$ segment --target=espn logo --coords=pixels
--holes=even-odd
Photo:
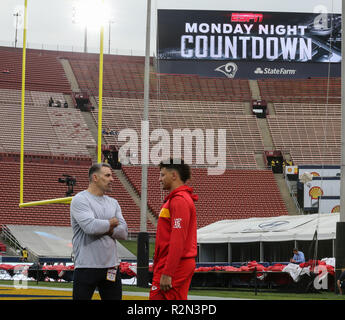
[[[231,22],[249,22],[253,21],[254,22],[262,22],[263,20],[263,14],[249,13],[232,13],[231,18]]]

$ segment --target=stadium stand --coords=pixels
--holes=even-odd
[[[193,168],[190,184],[193,188],[195,193],[199,195],[199,200],[196,204],[197,214],[198,228],[205,226],[218,220],[268,216],[276,216],[288,214],[284,203],[281,197],[272,172],[268,170],[228,170],[222,175],[218,175],[212,176],[207,174],[207,169],[197,168]],[[148,205],[158,218],[161,204],[166,192],[161,190],[158,182],[159,176],[159,169],[156,167],[149,167],[148,174]],[[136,166],[123,166],[123,170],[127,177],[139,194],[141,191],[141,168]]]
[[[341,84],[340,78],[313,78],[309,79],[296,79],[290,80],[270,79],[258,80],[258,84],[260,89],[261,98],[270,102],[282,102],[314,104],[340,104],[341,100],[340,90]]]
[[[273,115],[267,117],[270,131],[276,148],[285,153],[290,153],[293,161],[296,165],[307,164],[340,164],[341,132],[341,121],[340,117],[313,116],[300,114],[301,115]]]
[[[158,74],[158,84],[160,87],[160,97],[164,97],[166,95],[168,99],[185,100],[216,101],[251,101],[251,94],[248,82],[247,80],[213,78],[209,78],[192,75],[180,75]]]
[[[88,184],[88,169],[91,164],[91,159],[76,159],[65,157],[58,158],[53,156],[49,157],[38,156],[34,157],[27,156],[25,160],[24,171],[24,202],[26,202],[64,197],[67,189],[65,184],[58,183],[58,179],[61,178],[64,173],[75,177],[78,181],[73,191],[76,193],[87,188]],[[0,172],[2,176],[6,178],[7,183],[0,184],[0,201],[2,208],[0,215],[1,224],[45,225],[56,226],[70,226],[69,206],[56,204],[23,208],[19,209],[19,159],[18,154],[2,154],[0,162]],[[140,210],[114,174],[113,192],[109,195],[118,199],[120,205],[124,216],[129,226],[129,232],[139,232],[140,220]],[[154,227],[148,222],[148,228],[149,232],[154,232]]]
[[[301,103],[274,103],[275,114],[281,116],[303,115],[312,116],[335,117],[340,117],[341,113],[341,104],[323,104]]]
[[[341,95],[340,89],[341,83],[340,78],[310,78],[312,79],[276,80],[258,80],[258,84],[260,89],[261,98],[269,102],[273,103],[274,114],[268,115],[267,120],[269,128],[275,148],[283,152],[283,154],[290,154],[292,160],[296,165],[311,164],[332,164],[336,165],[340,164],[341,132],[341,105],[340,107]]]
[[[337,118],[328,118],[309,116],[300,117],[282,116],[269,116],[268,120],[270,128],[276,147],[281,149],[292,148],[300,148],[306,146],[311,148],[326,147],[333,148],[340,147],[340,131],[341,119]]]
[[[2,156],[1,165],[1,173],[10,183],[2,184],[0,194],[2,206],[4,210],[0,211],[2,224],[17,224],[48,225],[65,226],[70,224],[69,217],[69,210],[68,206],[58,205],[40,206],[22,209],[19,208],[19,166],[18,159],[12,155],[8,154]],[[65,174],[69,174],[77,177],[77,185],[74,190],[80,190],[80,185],[85,183],[85,177],[87,180],[87,166],[78,166],[64,165],[63,162],[59,164],[42,163],[40,157],[34,157],[30,163],[30,158],[27,157],[24,168],[24,190],[25,194],[24,199],[25,202],[61,197],[65,197],[66,186],[62,184],[58,183],[58,178]],[[54,161],[53,157],[49,160]]]
[[[89,157],[88,146],[95,147],[96,144],[79,110],[72,108],[63,108],[47,107],[50,96],[55,100],[65,101],[62,93],[50,92],[26,91],[25,104],[26,108],[25,113],[25,127],[24,150],[29,153],[38,153],[50,155],[82,156]],[[21,92],[22,91],[10,89],[0,89],[0,115],[1,119],[7,119],[0,125],[0,144],[4,152],[20,152]]]
[[[173,130],[179,128],[183,129],[187,128],[191,130],[200,129],[205,133],[207,129],[215,129],[215,146],[217,146],[217,129],[226,129],[227,166],[231,168],[256,168],[254,152],[263,152],[264,149],[260,130],[259,130],[256,117],[252,115],[243,115],[243,103],[227,102],[229,109],[225,113],[225,103],[214,102],[210,104],[192,101],[186,101],[182,103],[176,100],[162,101],[153,100],[150,104],[149,120],[151,132],[156,129],[166,129],[172,137]],[[141,129],[143,102],[138,99],[112,98],[104,97],[103,124],[111,130],[119,132],[123,129],[130,128],[134,130],[139,134]],[[116,135],[108,136],[104,136],[106,143],[121,146]],[[96,124],[98,123],[97,110],[92,111]],[[194,138],[193,140],[193,148],[196,148]],[[216,110],[211,112],[211,106]],[[193,158],[193,165],[197,160]],[[138,157],[140,160],[140,151]]]
[[[320,149],[315,149],[314,147],[310,149],[302,148],[304,149],[295,148],[290,151],[292,160],[294,158],[294,162],[299,165],[311,165],[309,164],[316,165],[324,164],[335,165],[339,165],[341,162],[341,152],[339,148],[335,149],[326,148]]]
[[[104,84],[103,88],[105,96],[126,97],[143,98],[144,57],[134,57],[118,56],[104,55]],[[80,90],[89,92],[92,95],[98,95],[99,60],[99,56],[95,54],[80,54],[78,55],[68,55],[68,60],[77,79]],[[154,93],[154,86],[152,86],[151,92]]]
[[[166,112],[185,113],[187,112],[193,114],[229,114],[244,115],[244,102],[224,101],[223,102],[215,101],[211,102],[199,100],[190,100],[186,101],[182,100],[172,100],[174,99],[166,100],[161,99],[159,100],[154,99],[150,101],[149,110],[151,112]],[[133,111],[143,111],[143,101],[139,99],[128,99],[112,97],[103,97],[103,107],[117,108],[121,107]],[[96,96],[97,102],[99,98]]]
[[[257,216],[275,216],[288,214],[272,172],[268,170],[258,170],[255,154],[263,153],[264,147],[258,120],[254,115],[247,113],[247,105],[252,100],[251,91],[247,80],[220,79],[189,76],[158,74],[152,61],[150,80],[150,131],[163,127],[170,133],[177,128],[227,130],[227,171],[221,176],[208,176],[206,167],[193,168],[193,177],[191,184],[200,198],[197,207],[199,221],[198,228],[221,219],[236,219]],[[77,177],[75,193],[87,187],[87,169],[92,161],[87,147],[95,146],[95,141],[79,109],[71,108],[48,108],[48,98],[64,101],[66,96],[72,93],[59,59],[64,58],[69,62],[81,91],[87,93],[98,102],[98,55],[90,54],[28,50],[28,65],[35,64],[28,69],[25,104],[26,108],[24,202],[65,196],[66,186],[57,182],[63,173]],[[0,116],[7,119],[0,127],[1,172],[8,182],[1,186],[0,202],[4,208],[0,215],[3,224],[45,225],[66,226],[70,225],[68,205],[53,205],[19,209],[19,164],[20,82],[21,68],[20,51],[9,48],[0,48],[1,68],[11,71],[0,75]],[[143,57],[114,56],[105,55],[104,64],[103,127],[119,132],[130,127],[140,134],[140,124],[142,119],[144,63]],[[115,182],[112,195],[118,199],[131,232],[139,232],[139,209],[119,179],[114,175]],[[164,195],[158,183],[159,170],[155,167],[149,167],[149,181],[148,206],[157,217]],[[123,166],[123,171],[139,195],[141,187],[141,168],[137,166]],[[105,143],[119,146],[117,135],[103,135]],[[97,104],[91,113],[97,126]],[[155,227],[148,221],[148,232],[155,233]],[[51,78],[54,74],[54,86]],[[42,75],[38,80],[39,70]]]
[[[26,55],[27,59],[26,68],[26,90],[35,91],[55,92],[71,94],[70,85],[65,74],[63,69],[56,56],[49,54],[44,54],[44,51],[32,50],[28,49]],[[22,51],[17,49],[6,47],[0,47],[0,88],[21,90]]]
[[[199,128],[206,129],[227,128],[227,163],[230,168],[257,168],[254,153],[263,151],[262,139],[254,115],[245,115],[243,102],[252,100],[248,80],[240,80],[213,78],[206,78],[189,75],[166,75],[154,73],[152,67],[150,79],[150,125],[152,129],[163,128],[171,132],[173,128]],[[142,57],[109,56],[105,54],[104,61],[103,122],[103,126],[118,132],[125,128],[131,128],[139,132],[142,110],[144,61]],[[68,59],[79,84],[81,91],[86,91],[95,96],[98,104],[98,55],[90,54],[81,54],[77,55],[69,55]],[[104,135],[105,143],[119,145],[117,136]],[[93,113],[96,124],[98,120],[96,107]],[[163,118],[169,118],[169,123],[162,123]]]
[[[185,76],[161,74],[156,73],[151,60],[150,83],[150,98],[157,99],[188,100],[213,101],[251,101],[251,95],[249,85],[247,80],[234,80],[215,78],[206,78],[190,75]],[[144,82],[144,57],[112,56],[104,55],[104,96],[128,98],[143,98]],[[78,55],[69,55],[68,58],[79,84],[81,90],[90,92],[93,95],[98,95],[98,55],[90,54],[82,54]]]

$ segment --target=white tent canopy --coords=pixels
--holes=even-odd
[[[73,250],[72,245],[73,232],[71,227],[48,226],[26,225],[6,225],[10,231],[14,238],[16,238],[19,243],[22,247],[27,247],[32,253],[38,257],[50,257],[71,258],[72,250]],[[120,259],[136,259],[135,256],[117,241],[118,253]]]
[[[206,243],[237,243],[260,242],[275,242],[284,241],[303,240],[308,241],[312,240],[316,229],[318,229],[318,240],[336,239],[336,224],[339,220],[339,213],[330,213],[328,214],[320,214],[298,215],[292,216],[286,215],[274,217],[258,217],[246,219],[230,220],[225,220],[219,221],[199,229],[197,233],[197,241],[199,244]]]

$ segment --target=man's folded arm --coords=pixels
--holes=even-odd
[[[110,231],[111,224],[109,220],[99,219],[95,218],[93,213],[85,202],[80,200],[81,199],[76,199],[76,201],[72,201],[71,206],[71,215],[73,219],[75,219],[78,224],[85,233],[89,235],[100,235],[105,234]]]

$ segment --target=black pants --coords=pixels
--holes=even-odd
[[[73,281],[73,300],[91,300],[94,292],[97,287],[102,300],[122,300],[122,285],[120,275],[119,268],[118,268],[115,282],[107,280],[106,277],[108,268],[78,268],[74,270]]]

